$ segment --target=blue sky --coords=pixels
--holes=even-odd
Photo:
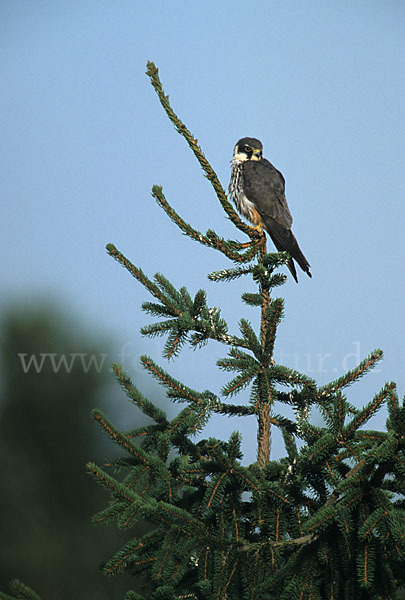
[[[395,0],[247,2],[125,1],[21,1],[0,3],[1,145],[2,304],[22,298],[53,298],[63,301],[69,318],[114,335],[118,349],[123,347],[125,366],[137,381],[137,356],[147,352],[160,361],[161,340],[143,340],[138,329],[150,319],[140,309],[141,301],[148,299],[145,290],[105,253],[105,243],[112,242],[150,276],[159,270],[177,285],[186,285],[192,294],[201,287],[207,288],[209,305],[220,306],[233,332],[241,315],[257,323],[255,310],[240,304],[241,292],[254,289],[248,279],[226,284],[208,282],[205,274],[228,265],[223,256],[184,237],[149,195],[153,184],[161,184],[168,200],[184,218],[201,231],[211,228],[227,238],[236,235],[183,139],[172,129],[144,72],[147,59],[155,62],[173,106],[197,138],[224,186],[228,185],[232,147],[242,135],[261,138],[265,155],[283,172],[287,183],[287,197],[294,220],[293,230],[312,267],[313,280],[300,273],[298,286],[291,278],[279,292],[285,297],[286,317],[279,329],[276,358],[325,384],[380,346],[386,358],[376,371],[351,388],[350,399],[358,405],[368,402],[387,380],[397,380],[401,396],[405,391],[404,354],[404,189],[405,5]],[[189,352],[168,367],[172,374],[199,389],[218,391],[226,380],[212,365],[225,351],[212,344],[200,353]],[[228,421],[214,424],[210,433],[227,435],[241,423]],[[246,429],[244,448],[249,459],[254,460],[255,430]]]

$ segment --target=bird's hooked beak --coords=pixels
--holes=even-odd
[[[251,160],[261,160],[262,156],[262,151],[260,150],[254,150],[252,155]]]

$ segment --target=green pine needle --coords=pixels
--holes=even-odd
[[[242,296],[242,300],[247,304],[251,306],[262,306],[263,302],[263,297],[261,294],[247,293],[243,293]]]
[[[3,600],[41,600],[41,598],[30,588],[19,580],[14,578],[10,583],[10,588],[15,595],[16,596],[11,596],[0,592],[0,599]]]
[[[246,267],[242,267],[231,269],[225,269],[218,271],[213,272],[208,275],[208,278],[212,281],[226,281],[228,282],[238,278],[243,275],[251,273],[253,268],[251,265]]]
[[[354,369],[349,371],[344,375],[338,379],[326,385],[319,388],[318,394],[319,398],[327,397],[333,394],[340,389],[350,385],[359,379],[370,370],[383,358],[383,351],[378,349],[374,351]]]

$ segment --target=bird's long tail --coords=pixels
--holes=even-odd
[[[287,262],[287,266],[289,269],[296,282],[298,282],[297,275],[293,259],[297,262],[301,269],[311,278],[310,265],[302,252],[294,235],[291,230],[284,227],[272,218],[266,220],[266,229],[278,251],[288,251],[292,258]]]

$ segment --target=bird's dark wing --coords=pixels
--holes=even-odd
[[[258,161],[249,160],[243,163],[243,174],[244,192],[247,198],[253,203],[265,223],[268,218],[276,220],[279,224],[286,228],[291,228],[292,222],[292,217],[288,207],[285,195],[285,183],[283,175],[266,159]]]

